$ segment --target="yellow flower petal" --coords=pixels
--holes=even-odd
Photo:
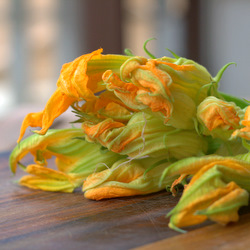
[[[80,112],[81,116],[81,122],[86,121],[88,120],[94,122],[94,117],[100,119],[111,118],[117,121],[125,122],[129,120],[130,119],[133,112],[133,110],[128,108],[120,99],[116,97],[114,93],[109,91],[105,91],[98,96],[98,98],[92,101],[85,102],[82,106],[79,106],[78,103],[75,103],[74,108]]]
[[[228,195],[235,197],[235,193],[239,193],[233,191],[237,190],[241,190],[233,181],[223,187],[215,188],[209,192],[203,191],[205,193],[202,195],[197,197],[191,201],[190,199],[189,204],[184,207],[177,212],[172,213],[169,226],[170,228],[181,227],[185,227],[202,223],[209,218],[204,214],[198,212],[207,209],[212,208],[217,206],[216,203],[220,202],[225,203],[221,206],[225,205]],[[215,216],[213,217],[214,221],[220,222],[224,219],[224,222],[227,223],[231,221],[235,221],[235,212],[232,214],[228,214],[226,218],[224,217],[223,213],[217,215],[217,220]],[[185,198],[185,192],[189,193],[185,190],[183,196]],[[181,199],[178,203],[181,204]],[[230,200],[231,204],[234,201]],[[237,207],[237,211],[238,209],[240,207]],[[219,216],[221,215],[225,218]],[[244,202],[245,205],[245,199]]]
[[[202,214],[207,216],[208,218],[209,219],[223,225],[225,225],[230,222],[235,222],[239,220],[239,216],[238,211],[239,207],[248,205],[248,201],[249,195],[247,191],[243,189],[237,188],[236,189],[226,195],[215,202],[210,206],[209,205],[208,209],[199,211],[198,214]]]
[[[165,170],[162,176],[161,180],[164,180],[164,178],[168,178],[174,176],[178,176],[184,174],[193,175],[199,172],[200,171],[205,171],[210,168],[218,164],[219,165],[224,165],[236,170],[243,171],[246,173],[250,170],[250,164],[246,161],[241,160],[231,157],[225,157],[214,155],[212,156],[196,157],[192,157],[178,161],[178,162],[174,163]]]
[[[77,183],[77,179],[72,178],[69,174],[66,174],[62,172],[41,166],[37,165],[29,165],[26,169],[27,174],[28,173],[32,175],[24,176],[20,179],[19,184],[33,189],[40,189],[46,191],[53,191],[72,192],[78,184]]]

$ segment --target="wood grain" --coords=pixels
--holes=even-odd
[[[159,250],[164,249],[204,249],[202,250],[210,249],[208,250],[217,249],[249,249],[250,241],[249,235],[250,225],[250,214],[242,215],[238,223],[233,223],[225,227],[220,227],[222,226],[216,224],[197,229],[191,232],[166,239],[150,244],[146,245],[142,247],[134,248],[140,250],[144,250],[155,249]]]
[[[1,180],[0,199],[0,240],[1,248],[12,249],[81,249],[126,249],[142,245],[179,234],[167,228],[168,221],[165,217],[166,213],[175,206],[178,200],[164,192],[152,195],[137,197],[106,200],[97,202],[85,199],[80,191],[76,192],[72,194],[45,192],[37,190],[30,190],[12,182],[19,177],[12,177],[7,165],[7,154],[0,159]]]
[[[31,190],[20,186],[12,181],[19,179],[21,171],[19,171],[17,176],[13,177],[8,167],[8,154],[3,152],[0,156],[0,169],[1,173],[0,178],[1,183],[0,196],[0,249],[72,249],[129,249],[139,247],[145,245],[145,249],[149,249],[153,246],[147,244],[157,242],[153,248],[163,247],[168,246],[174,247],[166,249],[177,249],[175,243],[181,248],[187,244],[191,245],[194,243],[200,246],[203,241],[209,241],[214,239],[219,239],[223,242],[228,240],[235,235],[236,231],[242,231],[238,236],[243,238],[244,242],[248,242],[246,236],[245,231],[250,230],[250,224],[249,215],[244,219],[239,224],[225,228],[217,225],[208,226],[209,222],[205,224],[194,227],[188,229],[189,233],[182,235],[168,228],[168,219],[164,216],[178,203],[178,198],[173,197],[166,192],[162,192],[152,195],[106,200],[97,202],[85,199],[80,190],[72,194],[44,192],[37,190]],[[169,237],[169,242],[165,243],[160,241]],[[180,240],[183,241],[181,246]],[[245,211],[249,212],[249,208]]]

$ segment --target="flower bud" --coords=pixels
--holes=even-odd
[[[204,135],[210,135],[215,138],[220,138],[224,140],[228,140],[233,132],[235,130],[240,127],[240,118],[242,115],[242,110],[238,107],[232,102],[228,102],[224,101],[212,96],[208,96],[203,102],[201,102],[197,109],[197,118],[201,125],[201,130]]]

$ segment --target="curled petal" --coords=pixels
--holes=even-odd
[[[35,131],[36,133],[41,134],[45,134],[49,128],[52,124],[55,118],[56,118],[66,111],[68,108],[76,99],[72,97],[70,97],[61,92],[60,88],[58,88],[51,97],[47,103],[44,110],[40,112],[36,113],[31,113],[26,116],[23,121],[20,131],[20,135],[18,139],[18,142],[20,142],[26,130],[29,126],[34,127],[41,127],[43,128],[39,131]]]
[[[198,186],[189,191],[185,190],[178,204],[167,216],[171,216],[170,220],[169,227],[176,230],[180,227],[185,227],[202,223],[209,218],[216,222],[223,224],[226,224],[233,221],[237,221],[239,217],[237,213],[240,207],[248,204],[248,193],[242,189],[233,182],[226,184],[221,184],[220,183],[221,187],[210,187],[208,191],[204,185],[211,185],[211,181],[204,182],[203,178],[199,183],[199,188]],[[239,197],[236,195],[240,195]],[[203,185],[202,180],[204,183]]]
[[[172,105],[170,101],[159,94],[151,92],[145,87],[141,86],[137,86],[130,82],[123,82],[116,74],[111,71],[106,71],[103,76],[103,79],[107,86],[107,89],[114,92],[117,97],[128,107],[132,109],[139,110],[143,110],[149,108],[154,112],[160,112],[163,116],[165,118],[165,122],[167,122],[172,111]],[[154,85],[153,81],[150,85]]]
[[[153,60],[146,60],[142,58],[135,57],[128,60],[122,65],[121,70],[121,75],[123,79],[128,79],[128,77],[132,79],[130,80],[136,85],[140,87],[144,88],[148,90],[152,93],[155,94],[159,94],[168,99],[169,98],[171,94],[169,90],[169,86],[171,85],[172,80],[168,73],[157,68],[156,65],[157,61]]]
[[[57,117],[67,110],[69,106],[73,104],[76,101],[86,100],[90,101],[96,99],[95,93],[105,89],[105,86],[100,84],[102,75],[108,68],[115,69],[119,68],[122,63],[130,57],[125,56],[113,55],[101,55],[102,49],[100,49],[88,54],[84,55],[77,58],[72,62],[63,65],[57,84],[58,87],[47,103],[44,111],[27,115],[22,125],[18,142],[22,139],[24,133],[28,126],[38,126],[43,128],[36,132],[44,135],[55,119]]]
[[[68,192],[72,192],[78,184],[77,183],[77,179],[75,179],[68,174],[55,170],[41,166],[37,165],[30,165],[26,168],[26,172],[30,174],[31,175],[24,176],[20,179],[19,184],[34,189],[39,189],[47,191],[55,191]]]
[[[102,48],[89,54],[83,55],[77,58],[72,62],[64,64],[61,71],[57,84],[58,87],[60,87],[62,92],[71,97],[78,98],[76,99],[82,98],[86,100],[91,100],[95,98],[94,93],[87,87],[89,78],[87,74],[86,75],[87,71],[88,61],[90,61],[93,56],[98,56],[102,52]]]
[[[131,117],[132,113],[133,115],[133,110],[127,107],[120,99],[116,97],[114,93],[109,91],[105,91],[99,95],[97,99],[90,101],[86,102],[81,106],[80,107],[78,103],[75,103],[74,107],[77,111],[75,112],[78,113],[80,118],[80,122],[89,121],[93,122],[97,121],[101,121],[102,119],[111,118],[117,121],[123,122],[127,122]]]

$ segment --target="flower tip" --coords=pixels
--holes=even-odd
[[[135,56],[132,51],[128,48],[125,48],[124,51],[125,55],[134,57]]]
[[[154,40],[158,40],[155,38],[151,38],[147,39],[144,43],[143,48],[145,52],[150,58],[155,59],[157,58],[151,53],[150,53],[146,47],[149,41]]]
[[[167,48],[164,48],[171,53],[174,57],[174,58],[179,59],[181,57],[179,56],[171,50]]]
[[[187,231],[179,228],[175,226],[175,225],[170,222],[168,225],[169,227],[170,228],[180,233],[187,233]]]
[[[228,63],[222,67],[214,78],[213,77],[214,82],[219,83],[219,81],[220,81],[222,76],[225,71],[230,65],[235,64],[236,66],[238,65],[234,62],[229,62],[231,63]]]

